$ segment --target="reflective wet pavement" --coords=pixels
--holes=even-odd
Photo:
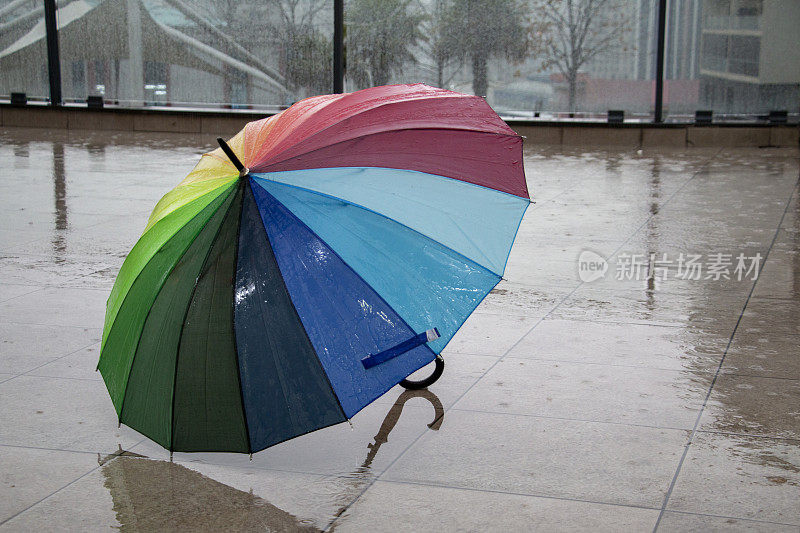
[[[329,530],[649,530],[800,531],[800,214],[797,149],[700,149],[676,151],[589,151],[526,147],[526,171],[536,202],[526,213],[503,280],[447,347],[445,375],[427,391],[409,393],[396,388],[345,424],[318,431],[248,457],[228,454],[176,454],[171,464],[166,451],[126,427],[117,428],[115,413],[95,368],[106,300],[117,271],[159,197],[181,179],[215,139],[188,135],[88,133],[0,128],[0,332],[0,530],[62,529]],[[686,275],[688,256],[700,256],[701,276]],[[608,266],[596,280],[588,265]]]

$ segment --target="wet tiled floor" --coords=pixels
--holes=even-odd
[[[797,149],[700,149],[676,151],[590,151],[526,147],[526,172],[535,200],[523,222],[503,280],[445,349],[446,373],[429,391],[405,392],[397,387],[346,423],[309,434],[248,457],[228,454],[175,454],[173,464],[163,449],[118,422],[100,376],[95,372],[106,299],[122,261],[140,233],[154,203],[192,168],[200,153],[212,147],[215,139],[183,135],[90,133],[0,129],[0,518],[1,530],[64,529],[240,529],[370,531],[389,530],[800,531],[800,214]],[[590,263],[608,270],[591,280]],[[689,270],[690,256],[701,272]]]

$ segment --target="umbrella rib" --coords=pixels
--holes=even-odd
[[[215,195],[209,202],[194,215],[195,216],[213,202],[220,196],[225,193],[224,189],[229,188],[231,184],[223,184],[204,193],[184,204],[178,207],[158,220],[151,226],[147,227],[139,238],[128,256],[132,255],[133,251],[137,249],[139,242],[161,222],[174,214],[178,211],[209,196]],[[181,229],[179,227],[175,232],[166,239],[141,268],[130,284],[114,314],[113,320],[108,332],[108,335],[104,334],[101,347],[101,353],[106,341],[112,330],[115,323],[116,317],[126,301],[130,291],[129,289],[134,285],[139,278],[142,272],[150,262],[158,251],[163,249],[164,245]],[[109,301],[116,287],[116,281],[113,289],[112,287],[112,293],[109,297]],[[125,266],[124,261],[120,273]],[[108,322],[108,316],[106,316],[106,322]]]
[[[401,201],[405,201],[409,204],[415,204],[432,211],[439,211],[445,216],[451,227],[455,228],[483,259],[488,263],[493,263],[492,259],[488,257],[481,248],[458,223],[454,217],[452,211],[441,209],[420,199],[413,200],[408,198],[402,198],[400,194],[392,193],[391,196]],[[364,186],[364,190],[370,190],[380,192],[375,186]],[[422,173],[424,174],[438,177],[442,177],[434,174]],[[481,222],[488,224],[485,219]],[[502,193],[502,191],[492,191]],[[444,177],[446,180],[451,178]],[[466,182],[465,185],[471,185]],[[409,171],[412,172],[419,172],[417,171]]]
[[[507,137],[513,139],[521,137],[516,134],[492,132],[465,128],[454,126],[448,127],[440,126],[398,128],[390,130],[367,133],[340,140],[334,143],[324,145],[307,151],[303,151],[290,157],[279,158],[275,157],[261,163],[254,165],[253,172],[269,172],[269,170],[260,170],[267,169],[271,166],[307,156],[323,150],[329,149],[338,145],[377,135],[388,134],[397,132],[420,131],[451,131],[466,132],[503,137]],[[275,155],[279,156],[286,153],[289,149],[297,147],[306,141],[305,139]],[[478,158],[472,157],[459,156],[460,159],[473,160],[478,160]],[[440,176],[444,178],[457,179],[446,176]],[[481,186],[476,184],[472,185]]]
[[[451,95],[429,95],[419,98],[407,98],[383,103],[376,106],[364,106],[364,108],[356,110],[355,112],[347,115],[343,118],[334,122],[323,128],[315,131],[300,141],[281,148],[272,155],[276,155],[280,154],[304,141],[319,136],[335,126],[340,125],[353,118],[368,112],[394,105],[429,100],[438,100],[444,98],[452,98],[457,99],[461,98],[468,99],[478,99],[484,102],[483,98],[469,95],[455,93]],[[265,155],[263,152],[258,152],[253,160],[255,162]],[[462,128],[460,129],[475,131],[485,131],[472,128]],[[292,121],[295,122],[300,118],[298,117]],[[508,127],[505,123],[501,120],[502,124]]]
[[[414,330],[397,310],[362,277],[333,247],[302,220],[297,216],[298,222],[304,226],[308,231],[312,235],[326,246],[342,263],[348,269],[370,289],[381,302],[396,315],[401,324],[414,333]],[[344,416],[349,420],[350,418],[345,412],[327,373],[323,372],[338,402]],[[301,318],[300,322],[304,332],[316,353],[317,350],[307,333],[306,327]],[[299,314],[292,298],[292,293],[286,288],[295,311],[299,318]],[[285,208],[290,211],[287,207],[270,193],[265,190],[276,202]],[[429,350],[435,356],[436,354],[426,343],[419,347]],[[343,319],[346,318],[336,309],[337,314]],[[372,403],[376,398],[368,403]],[[280,270],[280,263],[278,267]],[[418,370],[417,367],[414,371]]]
[[[490,269],[439,241],[403,223],[384,214],[354,202],[332,195],[296,185],[277,181],[266,178],[261,178],[270,183],[273,183],[277,185],[304,191],[324,197],[333,199],[364,210],[391,221],[439,245],[460,257],[467,262],[474,265],[480,269],[484,270],[497,277],[502,279],[502,275],[495,272]]]
[[[274,343],[273,336],[269,335],[268,340],[275,365],[277,376],[283,395],[286,400],[288,414],[294,425],[300,426],[297,415],[290,402],[290,397],[286,388],[286,378],[279,362],[275,355],[277,351]],[[270,240],[269,233],[264,226],[264,236],[266,243],[275,259],[275,263],[281,278],[281,282],[293,308],[303,333],[314,351],[314,355],[319,359],[315,348],[311,342],[304,324],[292,299],[291,293],[286,285],[282,272]],[[346,416],[336,393],[323,367],[323,373],[328,379],[328,383],[335,398],[336,398],[343,415]],[[259,211],[259,215],[263,226],[263,216]]]
[[[218,228],[213,239],[211,241],[200,269],[193,285],[190,297],[181,322],[181,327],[178,339],[175,361],[175,369],[173,375],[172,402],[170,417],[170,445],[169,449],[172,454],[174,450],[175,400],[176,396],[177,371],[181,349],[180,349],[188,313],[195,296],[197,287],[201,276],[206,266],[212,250],[224,224],[224,220],[228,215],[233,205],[233,201],[228,207]],[[231,193],[236,194],[238,191],[234,188]]]
[[[242,194],[242,208],[240,212],[235,241],[235,248],[234,255],[235,261],[232,288],[233,294],[231,300],[231,319],[232,337],[236,366],[238,387],[244,423],[244,427],[247,439],[247,445],[248,453],[252,456],[253,451],[244,397],[244,392],[242,388],[241,371],[236,334],[236,280],[237,276],[236,271],[238,266],[239,254],[239,244],[240,240],[244,201],[244,194]]]
[[[141,338],[141,330],[135,348],[132,355],[130,367],[126,379],[125,386],[122,390],[122,399],[119,412],[118,422],[122,424],[122,418],[127,388],[130,381],[130,378]],[[169,276],[188,250],[189,247],[183,252],[170,270],[170,271],[164,279],[164,281],[159,288],[154,300],[157,299],[163,289],[165,283]],[[127,298],[128,294],[130,294],[130,290],[139,278],[139,276],[144,269],[149,265],[152,260],[152,257],[142,268],[132,283],[122,302],[119,307],[121,310]],[[200,231],[200,233],[222,206],[225,200],[218,206],[204,224]],[[142,323],[142,331],[152,309],[152,304],[146,314],[143,322]],[[160,251],[174,236],[173,234],[159,249]],[[107,338],[111,335],[114,324],[116,324],[116,316],[115,321],[109,330],[109,334]],[[102,348],[101,350],[101,357],[102,355]]]

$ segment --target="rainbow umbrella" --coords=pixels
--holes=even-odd
[[[220,149],[205,154],[192,172],[157,204],[142,235],[124,262],[108,300],[99,366],[120,421],[172,451],[226,451],[252,453],[294,437],[346,420],[415,371],[433,361],[474,309],[501,279],[514,237],[529,202],[522,162],[522,140],[480,98],[420,85],[395,85],[306,99],[275,116],[249,124]]]

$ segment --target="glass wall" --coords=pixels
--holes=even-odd
[[[800,2],[794,0],[671,0],[667,27],[668,42],[665,75],[665,112],[675,120],[694,115],[695,110],[711,110],[718,119],[765,115],[772,110],[785,110],[791,113],[800,112],[800,49],[797,45],[797,29],[800,25]]]
[[[626,119],[652,120],[655,112],[658,0],[345,0],[344,57],[345,91],[390,83],[420,82],[482,96],[500,113],[509,117],[553,119],[605,119],[608,109],[624,110]],[[101,95],[107,102],[133,106],[154,105],[279,109],[307,96],[331,92],[332,83],[333,0],[59,0],[57,13],[62,91],[66,101],[84,101],[88,95]],[[799,0],[667,0],[664,111],[668,119],[689,121],[697,109],[711,109],[717,117],[758,116],[776,108],[798,113],[800,74],[800,48],[795,43],[800,20]],[[46,98],[48,89],[43,0],[0,0],[0,98],[15,90]]]
[[[63,0],[58,3],[57,17],[64,101],[85,101],[88,95],[100,95],[108,102],[130,105],[220,106],[241,108],[286,106],[305,96],[328,92],[331,85],[332,0]],[[41,13],[12,35],[0,30],[7,58],[2,65],[2,95],[17,89],[33,94],[47,94],[39,87],[47,87],[44,28]],[[34,2],[4,1],[23,17]],[[10,80],[31,80],[27,85]],[[41,0],[35,3],[41,12]]]
[[[564,118],[572,114],[579,117],[604,116],[609,109],[624,109],[629,116],[649,117],[653,113],[656,14],[651,0],[609,0],[605,2],[575,2],[544,0],[348,0],[345,4],[346,44],[346,91],[382,83],[422,82],[463,92],[484,95],[492,106],[504,115],[532,116]]]
[[[29,98],[48,98],[49,92],[46,44],[43,38],[45,34],[44,21],[44,5],[42,0],[0,0],[0,95],[8,95],[13,92],[25,92]]]

